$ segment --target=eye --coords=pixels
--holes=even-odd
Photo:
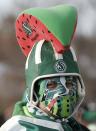
[[[51,90],[56,88],[57,86],[57,82],[55,81],[49,81],[47,84],[47,88]]]
[[[72,81],[67,81],[66,83],[66,87],[70,90],[71,89],[73,85]]]

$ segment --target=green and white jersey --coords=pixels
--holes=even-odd
[[[88,129],[79,124],[75,119],[71,118],[67,121],[63,122],[57,121],[53,119],[52,119],[47,115],[46,115],[40,111],[39,110],[35,110],[35,113],[34,111],[32,115],[30,112],[29,113],[26,106],[26,102],[18,102],[15,107],[15,109],[13,113],[13,117],[11,118],[7,121],[1,126],[0,131],[88,131]]]
[[[54,122],[46,120],[34,118],[26,117],[27,116],[23,116],[17,115],[19,116],[14,116],[10,119],[1,127],[0,131],[64,131],[63,127],[62,127],[61,123]]]

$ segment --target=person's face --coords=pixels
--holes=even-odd
[[[77,77],[71,76],[67,76],[63,77],[55,77],[43,79],[39,81],[39,84],[38,82],[40,88],[39,89],[39,99],[40,103],[42,103],[50,113],[51,114],[54,116],[55,116],[59,118],[67,118],[73,113],[75,108],[77,105],[79,97],[78,92],[78,83],[79,81]]]

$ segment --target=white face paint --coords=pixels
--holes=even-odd
[[[60,77],[60,81],[62,84],[66,89],[66,94],[70,93],[69,92],[69,89],[67,88],[66,83],[65,77]]]

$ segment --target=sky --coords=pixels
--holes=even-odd
[[[67,0],[63,1],[65,0],[47,0],[47,3],[46,0],[18,0],[14,1],[16,0],[1,0],[0,5],[0,21],[9,14],[16,14],[16,13],[18,14],[20,7],[29,8],[37,6],[42,7],[46,7],[55,5],[64,3],[71,4],[77,7],[78,13],[78,22],[77,31],[78,33],[89,37],[94,36],[96,35],[96,23],[95,25],[96,21],[96,16],[95,18],[96,10],[96,2],[94,2],[95,0]]]
[[[0,3],[0,15],[6,15],[10,13],[11,12],[14,5],[14,2],[11,0],[1,0]]]

